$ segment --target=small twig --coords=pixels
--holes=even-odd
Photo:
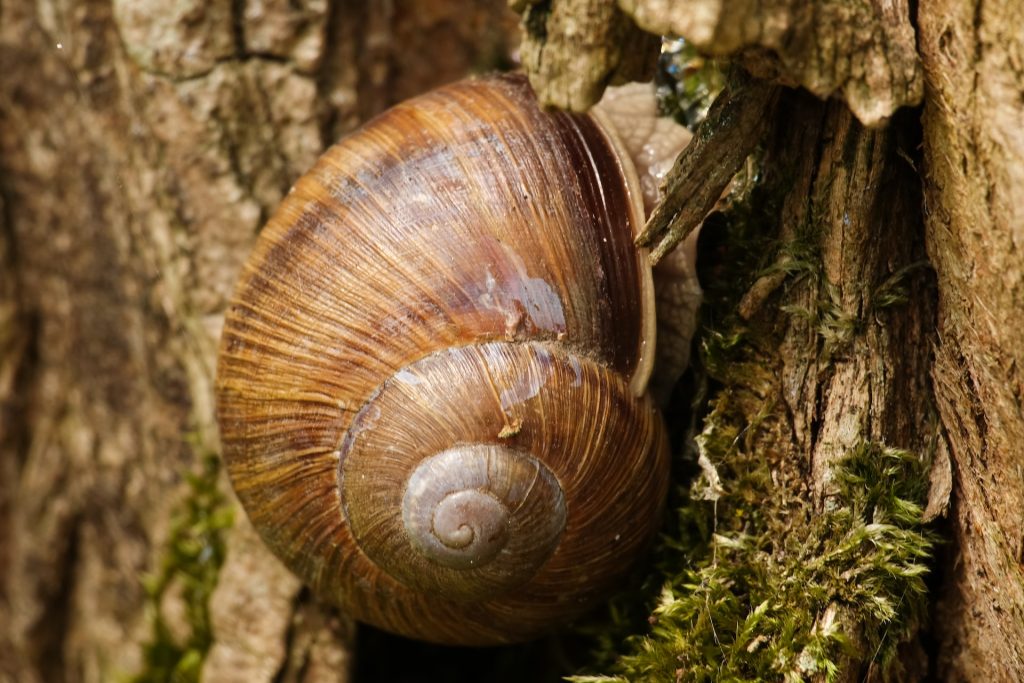
[[[698,226],[713,207],[732,178],[767,132],[778,96],[779,87],[745,75],[736,75],[710,107],[707,117],[697,128],[693,140],[678,157],[667,177],[665,197],[655,208],[644,229],[636,239],[638,245],[652,248],[652,259],[655,264]]]

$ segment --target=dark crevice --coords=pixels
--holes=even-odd
[[[20,329],[22,338],[19,343],[23,345],[15,374],[8,403],[0,404],[0,424],[3,428],[0,438],[0,453],[8,452],[16,455],[16,470],[20,471],[28,456],[30,438],[29,431],[30,409],[39,361],[39,336],[40,320],[38,315],[25,313],[22,309],[13,319],[15,327]],[[5,520],[4,515],[0,513],[0,520]]]
[[[807,135],[814,135],[814,144],[812,154],[809,161],[811,165],[811,172],[807,186],[810,192],[807,202],[807,208],[804,215],[811,217],[816,216],[815,210],[815,194],[822,168],[822,160],[824,156],[826,145],[831,144],[831,137],[834,133],[834,129],[827,125],[830,118],[830,105],[823,102],[821,106],[813,126],[807,130]],[[814,238],[820,241],[820,235],[814,234]],[[816,240],[815,247],[820,247]],[[845,108],[845,104],[840,106]]]
[[[360,625],[359,645],[352,677],[353,683],[370,683],[380,681],[392,683],[418,683],[425,680],[445,681],[449,683],[474,683],[482,680],[491,683],[511,683],[521,681],[532,681],[536,683],[556,683],[579,668],[579,662],[585,659],[588,641],[570,635],[554,636],[518,645],[474,648],[435,645],[405,638],[368,626]]]
[[[523,15],[522,25],[525,32],[532,40],[542,43],[546,42],[547,36],[547,22],[552,10],[551,5],[551,0],[542,0],[541,2],[531,5],[524,10]]]
[[[809,457],[812,457],[817,447],[824,424],[824,419],[825,407],[827,402],[824,392],[827,383],[815,379],[814,384],[814,393],[812,417],[809,424],[809,439],[806,447],[806,451]]]
[[[0,368],[11,364],[15,366],[13,378],[4,395],[0,396],[0,588],[7,585],[7,573],[13,562],[11,543],[13,532],[11,524],[13,502],[30,444],[29,410],[32,382],[38,363],[38,317],[26,314],[21,295],[22,289],[19,280],[16,234],[14,228],[13,192],[6,186],[4,179],[10,177],[0,166],[0,278],[0,304],[9,302],[14,307],[5,323],[10,329],[0,330]],[[0,590],[0,602],[8,598]]]
[[[257,61],[289,65],[294,63],[289,57],[274,53],[259,51],[251,51],[246,53],[237,59],[230,59],[224,61],[240,61],[242,62]]]
[[[34,645],[31,657],[33,667],[43,681],[58,681],[65,680],[69,671],[65,656],[65,642],[74,610],[73,598],[79,555],[79,530],[82,520],[76,516],[67,521],[67,532],[54,537],[66,539],[66,546],[61,553],[56,547],[53,556],[57,559],[50,565],[60,569],[52,585],[54,589],[50,595],[42,596],[43,608],[39,617],[29,632],[27,640]]]
[[[298,663],[300,676],[295,676],[295,663],[290,659],[295,654],[293,650],[296,638],[298,616],[302,610],[301,605],[307,602],[310,598],[310,589],[304,585],[293,602],[294,607],[292,618],[283,640],[283,651],[285,655],[280,667],[272,679],[272,683],[284,683],[290,680],[296,680],[301,681],[305,680],[304,673],[308,667],[308,660]]]
[[[14,177],[14,173],[0,164],[0,230],[4,234],[0,243],[3,249],[0,253],[0,264],[3,268],[3,272],[9,274],[14,289],[12,298],[17,301],[19,310],[25,310],[19,298],[21,288],[18,281],[19,271],[16,266],[19,261],[17,235],[14,227],[15,223],[14,207],[15,201],[15,194],[8,184],[10,178]],[[0,115],[0,125],[4,125],[4,119]]]
[[[236,58],[243,59],[247,56],[246,48],[244,19],[245,11],[245,0],[231,0],[232,29]]]
[[[263,202],[257,201],[259,194],[256,189],[256,176],[268,171],[279,180],[278,185],[284,195],[294,179],[286,178],[287,161],[277,140],[279,128],[274,119],[272,102],[258,73],[248,72],[239,75],[245,85],[245,97],[239,96],[240,104],[250,110],[250,119],[264,121],[272,139],[260,141],[261,159],[257,161],[258,167],[247,172],[242,161],[243,150],[246,146],[245,136],[247,131],[231,118],[225,119],[214,113],[213,117],[222,135],[223,147],[232,175],[248,197],[259,203],[260,211],[258,223],[261,229],[268,219],[268,209]],[[272,162],[266,157],[272,157]]]
[[[168,71],[141,64],[133,61],[134,66],[147,75],[162,78],[174,84],[188,83],[201,80],[210,76],[214,71],[222,66],[230,64],[243,64],[254,61],[265,62],[288,65],[292,65],[293,61],[289,58],[278,54],[263,52],[252,52],[242,55],[230,55],[217,58],[209,68],[185,75],[175,74]]]
[[[295,181],[289,172],[289,162],[283,150],[287,145],[279,144],[277,139],[280,133],[280,127],[274,119],[273,112],[273,104],[271,98],[260,79],[256,78],[253,84],[253,90],[259,101],[272,137],[266,153],[273,158],[272,174],[275,178],[277,186],[284,196]],[[240,182],[244,180],[244,185],[250,197],[257,201],[259,194],[256,189],[255,179],[249,176],[239,176]],[[237,145],[233,141],[230,145],[230,152],[232,169],[241,174],[241,166]],[[260,206],[259,225],[263,227],[269,218],[269,212],[264,203],[256,201]]]
[[[961,551],[956,542],[957,499],[955,495],[950,498],[948,511],[932,523],[932,528],[940,539],[945,539],[937,545],[931,568],[925,579],[928,587],[928,613],[919,635],[919,640],[926,654],[926,669],[923,681],[942,681],[949,655],[945,650],[951,622],[948,617],[955,600],[955,587],[961,560]],[[954,490],[958,488],[956,469],[953,467]]]
[[[237,139],[237,131],[233,130],[230,122],[221,118],[214,113],[213,120],[223,136],[223,147],[226,159],[232,175],[241,187],[245,188],[248,197],[254,197],[255,193],[251,176],[245,172],[242,166],[239,143]],[[182,216],[178,216],[181,225],[188,225],[188,221]]]
[[[331,0],[328,5],[324,31],[325,41],[323,57],[316,78],[317,100],[321,105],[319,116],[319,129],[321,146],[324,150],[333,143],[337,135],[339,123],[339,113],[336,107],[330,104],[330,95],[335,83],[341,57],[339,51],[341,41],[339,34],[343,17],[353,17],[354,8],[346,6],[345,0]]]

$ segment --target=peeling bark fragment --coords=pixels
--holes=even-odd
[[[690,41],[701,51],[717,56],[736,55],[753,72],[765,77],[767,70],[777,70],[777,77],[785,84],[803,86],[821,98],[840,95],[863,124],[873,126],[893,114],[901,106],[919,104],[923,94],[922,73],[916,50],[914,30],[910,22],[909,0],[697,0],[683,3],[670,0],[618,0],[618,5],[643,29],[659,35],[677,35]],[[778,60],[778,68],[766,62],[763,49],[769,49]]]
[[[660,42],[658,37],[642,31],[609,0],[553,0],[540,2],[525,0],[512,0],[512,8],[522,11],[524,36],[521,46],[521,60],[540,102],[545,106],[583,112],[598,101],[607,85],[650,78],[656,63]]]
[[[638,245],[652,248],[651,260],[656,263],[698,227],[721,196],[726,187],[740,167],[764,136],[771,123],[779,88],[762,81],[738,75],[719,96],[712,105],[705,120],[699,125],[691,142],[679,156],[666,178],[665,197],[653,212],[637,240]]]

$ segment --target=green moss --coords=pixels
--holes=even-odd
[[[907,282],[912,274],[928,266],[927,261],[918,261],[898,269],[879,286],[873,294],[872,303],[874,309],[878,310],[907,303],[909,299],[909,294]]]
[[[810,306],[786,305],[781,310],[803,319],[816,331],[823,343],[822,352],[825,359],[829,358],[852,342],[854,338],[863,328],[863,320],[857,313],[846,310],[843,306],[837,288],[829,282],[819,282],[821,297]]]
[[[781,273],[786,277],[788,287],[805,281],[818,298],[810,305],[785,305],[781,310],[803,320],[822,339],[822,358],[827,360],[846,347],[861,332],[874,314],[884,309],[904,304],[909,300],[908,281],[916,272],[927,266],[927,262],[921,261],[910,264],[895,271],[875,289],[868,298],[864,312],[849,311],[844,307],[838,290],[824,275],[820,257],[811,239],[814,231],[804,228],[794,240],[780,247],[778,260],[763,270],[762,275]]]
[[[190,494],[183,500],[173,516],[166,551],[158,569],[144,581],[152,615],[152,636],[144,648],[144,670],[133,679],[134,683],[182,683],[199,680],[203,660],[212,642],[209,601],[225,556],[224,531],[233,524],[233,509],[218,488],[219,457],[211,453],[203,456],[200,472],[186,476]],[[161,609],[163,600],[172,586],[180,589],[180,598],[184,604],[189,633],[184,642],[174,636]]]
[[[927,565],[933,541],[920,522],[927,481],[923,462],[911,453],[864,442],[851,450],[837,466],[837,502],[830,511],[815,516],[803,497],[787,497],[785,486],[778,486],[771,458],[759,457],[733,445],[749,438],[728,425],[723,399],[702,436],[702,449],[726,488],[717,494],[704,474],[692,486],[688,504],[680,510],[681,517],[705,516],[703,527],[712,529],[707,545],[667,579],[653,614],[650,635],[627,641],[627,653],[619,657],[612,670],[622,681],[801,681],[819,673],[826,680],[836,680],[847,655],[858,653],[885,664],[923,611]],[[860,624],[860,633],[845,633],[848,624]],[[571,679],[580,682],[606,679],[584,676]]]

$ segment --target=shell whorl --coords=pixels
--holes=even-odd
[[[355,419],[341,448],[341,489],[347,518],[361,550],[404,585],[457,601],[502,595],[529,582],[544,578],[538,574],[557,549],[569,557],[583,557],[596,550],[585,545],[608,539],[614,524],[583,501],[589,491],[632,484],[609,497],[651,494],[640,506],[657,506],[659,481],[647,481],[630,451],[650,452],[658,447],[657,416],[642,402],[635,401],[623,379],[599,365],[545,344],[489,343],[441,350],[403,369],[383,385]],[[477,545],[465,551],[443,544],[432,532],[439,504],[473,502],[486,517],[474,529]],[[599,457],[612,437],[632,443],[620,462],[607,462]],[[449,518],[447,526],[456,532],[461,525]],[[624,507],[639,505],[622,500]]]
[[[631,243],[643,210],[605,133],[589,117],[541,114],[523,79],[503,78],[451,85],[394,108],[330,150],[297,184],[261,234],[226,317],[218,369],[218,410],[225,460],[239,499],[267,544],[320,595],[343,604],[358,618],[395,631],[440,642],[481,644],[522,640],[580,613],[617,584],[657,526],[667,484],[667,446],[659,416],[644,391],[653,351],[653,297],[648,263]]]
[[[455,569],[466,569],[483,566],[492,561],[512,542],[523,546],[526,538],[530,544],[515,550],[518,561],[530,575],[551,552],[565,526],[565,500],[560,485],[547,467],[530,455],[497,444],[470,444],[456,446],[420,462],[408,480],[401,507],[403,524],[411,543],[422,555],[439,564]]]

